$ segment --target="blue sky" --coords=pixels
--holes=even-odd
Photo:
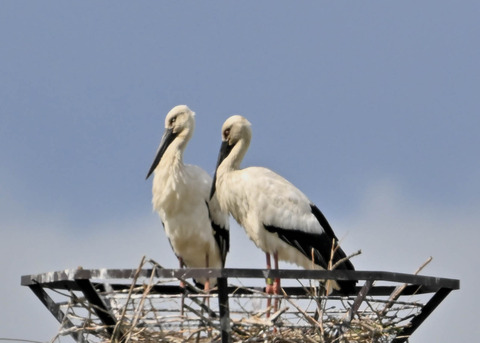
[[[424,274],[462,279],[461,289],[448,297],[413,337],[411,342],[474,340],[480,333],[472,317],[479,307],[474,285],[480,281],[474,265],[478,258],[480,208],[479,114],[480,6],[476,1],[328,2],[265,1],[261,2],[92,2],[67,3],[60,1],[28,2],[2,1],[0,15],[0,193],[2,293],[0,320],[0,337],[47,341],[55,335],[59,325],[30,291],[19,286],[20,275],[82,266],[134,268],[144,254],[167,266],[177,266],[157,217],[151,208],[151,180],[144,180],[163,131],[164,116],[175,104],[186,104],[197,113],[197,129],[186,151],[185,162],[199,165],[213,175],[220,142],[220,126],[230,114],[244,114],[253,125],[253,140],[243,165],[262,165],[277,171],[302,189],[325,213],[349,253],[362,248],[363,254],[354,260],[357,269],[413,272],[430,254],[435,258]],[[263,268],[264,258],[232,220],[232,248],[226,266],[242,267],[242,253],[247,250],[253,264]]]

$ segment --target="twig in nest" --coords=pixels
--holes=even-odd
[[[355,256],[359,255],[363,252],[360,250],[357,251],[346,257],[341,259],[334,264],[331,269],[332,270],[336,269],[340,264],[348,260],[349,260]]]
[[[150,292],[153,287],[153,279],[155,275],[155,270],[156,266],[152,269],[152,273],[150,277],[149,282],[142,295],[142,297],[139,303],[135,312],[136,312],[133,320],[131,324],[132,327],[136,327],[137,324],[144,306],[144,303],[147,296]],[[126,335],[125,343],[126,343],[130,340],[133,333],[132,330]]]
[[[124,321],[129,301],[130,301],[136,282],[139,276],[143,266],[145,263],[145,256],[143,256],[139,266],[136,271],[131,284],[127,298],[125,306],[123,309],[119,319],[117,323],[114,328],[112,335],[112,341],[114,341],[114,338],[119,336],[121,332],[121,328],[123,321]]]
[[[279,319],[281,315],[287,311],[288,311],[289,308],[288,307],[284,307],[273,314],[269,319],[273,325]]]
[[[321,327],[319,322],[314,319],[310,316],[296,304],[291,300],[289,298],[286,292],[282,289],[285,299],[299,311],[309,323],[317,327]]]
[[[406,283],[399,286],[397,286],[390,296],[389,298],[389,302],[388,302],[380,313],[381,316],[385,315],[386,312],[392,307],[394,303],[401,295],[407,286],[407,284]],[[415,272],[414,274],[416,275],[422,271],[432,260],[433,258],[430,256]]]

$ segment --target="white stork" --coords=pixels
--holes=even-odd
[[[339,269],[354,270],[354,267],[338,244],[338,240],[327,220],[321,212],[303,193],[287,180],[270,170],[262,167],[252,167],[240,169],[241,162],[249,146],[252,134],[251,125],[247,119],[237,114],[227,119],[222,128],[222,142],[211,192],[211,196],[216,195],[222,210],[229,211],[238,223],[243,226],[250,239],[267,255],[267,268],[270,268],[270,254],[274,256],[275,268],[278,268],[278,259],[293,263],[308,269],[327,269],[342,259],[345,259],[335,268]],[[332,282],[331,287],[343,293],[353,293],[356,281],[340,281]],[[278,294],[281,280],[277,279],[273,285],[267,285],[267,292]]]
[[[180,267],[201,268],[223,268],[229,247],[229,231],[228,213],[220,210],[217,199],[208,197],[213,179],[201,167],[183,164],[183,154],[186,146],[194,131],[195,125],[194,113],[186,105],[179,105],[170,110],[165,119],[165,130],[154,160],[146,178],[154,172],[152,192],[153,196],[152,201],[153,207],[159,215],[172,248],[180,263]],[[211,281],[204,279],[194,280],[204,285],[205,291],[209,289]]]

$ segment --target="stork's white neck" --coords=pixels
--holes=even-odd
[[[183,150],[174,145],[179,143],[174,141],[168,148],[155,170],[152,189],[153,195],[152,202],[155,210],[159,211],[160,215],[162,218],[169,213],[174,213],[177,209],[178,205],[176,201],[174,201],[178,195],[178,193],[184,189],[183,185],[185,184],[185,166],[183,163]]]
[[[220,173],[239,169],[242,161],[249,147],[250,141],[246,139],[240,139],[235,145],[232,149],[227,157],[223,160],[218,169]]]
[[[173,141],[165,152],[156,169],[158,171],[164,170],[165,171],[169,171],[173,169],[183,168],[183,159],[185,143],[182,148],[177,140]]]

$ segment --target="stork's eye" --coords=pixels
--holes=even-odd
[[[170,124],[173,125],[175,123],[176,119],[176,117],[172,117],[170,120]]]
[[[224,130],[223,134],[224,138],[227,138],[229,136],[230,132],[230,128],[228,128]]]

